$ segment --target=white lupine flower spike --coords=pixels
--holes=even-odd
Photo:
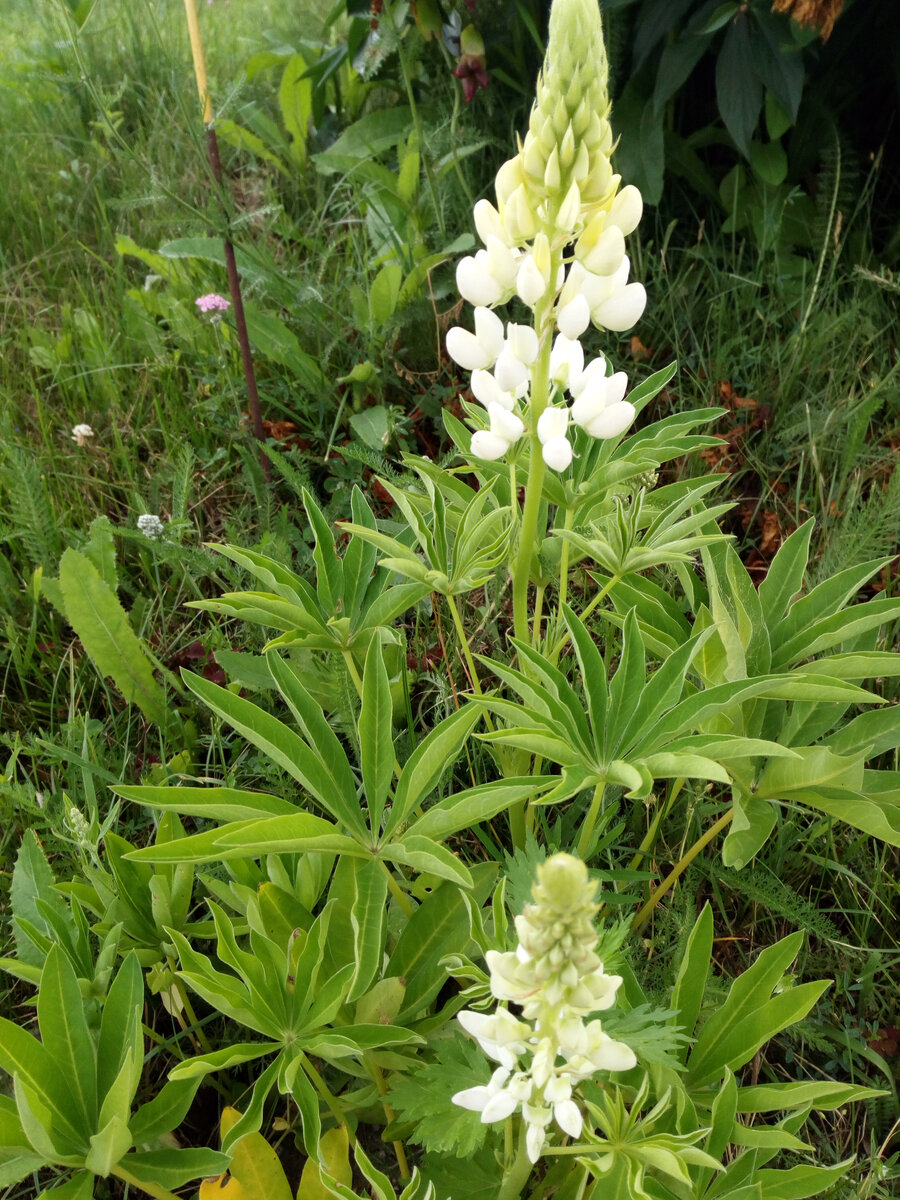
[[[560,852],[539,866],[530,904],[514,922],[520,945],[512,952],[489,951],[486,957],[493,997],[521,1006],[521,1018],[500,1007],[491,1015],[464,1010],[456,1018],[490,1058],[499,1063],[488,1084],[455,1093],[452,1102],[479,1113],[484,1124],[505,1120],[522,1107],[528,1158],[533,1164],[540,1157],[555,1126],[566,1136],[579,1137],[584,1119],[574,1092],[578,1084],[600,1071],[627,1071],[637,1064],[632,1048],[606,1035],[598,1018],[584,1022],[591,1013],[611,1008],[623,979],[606,973],[595,952],[597,938],[594,926],[596,884],[590,881],[583,861]],[[564,409],[547,409],[539,420],[539,434],[549,434],[545,447],[560,439],[558,429],[568,419]]]

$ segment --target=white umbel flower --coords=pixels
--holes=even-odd
[[[159,516],[152,514],[143,514],[138,517],[136,522],[138,530],[150,539],[156,539],[162,536],[164,529],[164,525]]]

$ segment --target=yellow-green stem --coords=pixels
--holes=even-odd
[[[299,1059],[306,1074],[313,1084],[320,1097],[325,1103],[331,1114],[338,1124],[346,1128],[350,1143],[354,1148],[358,1142],[355,1132],[350,1126],[345,1114],[336,1098],[330,1090],[321,1075],[303,1051],[297,1051]]]
[[[526,1183],[531,1175],[532,1165],[527,1155],[526,1136],[526,1128],[524,1120],[521,1125],[516,1155],[511,1165],[506,1165],[502,1184],[497,1194],[497,1200],[518,1200]]]
[[[126,1183],[141,1190],[145,1194],[150,1196],[157,1200],[180,1200],[175,1194],[151,1182],[143,1182],[120,1164],[112,1168],[111,1174]]]
[[[563,609],[567,601],[568,579],[568,570],[570,547],[568,539],[562,538],[559,572],[559,587],[556,620],[552,635],[557,641],[558,648],[554,645],[549,656],[551,664],[555,666],[564,643],[560,644],[558,640],[564,624]],[[563,530],[571,530],[574,518],[574,509],[568,506],[565,511]],[[548,632],[548,643],[551,636]]]
[[[532,647],[536,648],[540,645],[541,639],[541,625],[543,614],[543,607],[546,588],[545,583],[537,584],[535,600],[535,607],[533,623],[532,643]]]
[[[664,803],[660,805],[648,831],[634,855],[629,865],[629,870],[635,870],[654,844],[661,824],[670,811],[685,782],[684,778],[679,778],[674,780]]]
[[[714,823],[706,833],[701,836],[673,868],[660,885],[651,895],[635,916],[632,923],[632,933],[638,933],[646,923],[655,906],[671,889],[693,860],[733,819],[735,809],[731,808]]]
[[[598,606],[616,583],[620,581],[619,576],[613,576],[608,581],[581,613],[581,620],[584,621]],[[554,663],[558,660],[559,655],[569,640],[569,634],[567,632],[561,636],[552,650],[551,659]]]
[[[381,1100],[383,1110],[388,1124],[395,1120],[395,1113],[386,1098],[388,1089],[381,1069],[371,1053],[366,1053],[363,1057],[364,1064],[372,1076]],[[402,1180],[407,1181],[411,1176],[402,1141],[393,1141],[392,1144]]]
[[[586,859],[590,844],[591,838],[602,803],[605,790],[605,783],[601,782],[596,785],[594,795],[583,825],[578,844],[577,853],[582,859]]]
[[[482,692],[474,660],[469,645],[468,640],[458,607],[453,596],[447,593],[446,598],[469,674],[470,682],[472,689],[476,695],[481,696]],[[489,714],[485,714],[486,725],[491,729]]]
[[[388,889],[394,897],[402,910],[407,917],[411,917],[416,910],[414,906],[398,884],[386,863],[380,859],[382,867],[385,872],[387,879]]]

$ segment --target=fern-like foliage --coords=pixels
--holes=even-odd
[[[54,569],[63,550],[63,539],[43,477],[35,461],[13,446],[5,450],[3,463],[0,469],[0,490],[5,498],[1,506],[8,514],[13,527],[7,535],[9,541],[18,541],[23,545],[28,563]]]
[[[764,908],[771,916],[779,918],[796,929],[802,929],[811,937],[824,941],[841,941],[842,934],[835,924],[812,902],[800,895],[787,883],[779,877],[762,868],[750,868],[731,874],[728,879],[729,889],[737,893],[747,900]]]
[[[817,583],[845,568],[869,560],[900,552],[900,471],[894,470],[886,488],[872,487],[867,498],[857,503],[854,509],[845,512],[841,519],[831,530],[827,545],[815,569],[814,578]]]

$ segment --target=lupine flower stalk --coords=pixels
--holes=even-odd
[[[621,178],[612,170],[613,133],[609,122],[608,67],[597,0],[555,0],[551,11],[548,48],[526,134],[515,156],[501,166],[495,182],[496,206],[484,198],[475,205],[474,220],[483,248],[459,262],[456,277],[460,295],[474,306],[474,332],[457,326],[447,333],[447,353],[472,374],[471,390],[487,411],[487,422],[472,435],[471,454],[492,461],[508,455],[526,437],[530,443],[529,471],[518,556],[513,569],[515,627],[519,638],[528,638],[527,587],[534,545],[542,540],[536,525],[544,470],[567,471],[573,459],[572,426],[595,438],[618,438],[634,419],[635,410],[625,397],[628,381],[600,356],[586,364],[580,339],[591,324],[602,330],[624,332],[641,317],[647,298],[642,284],[629,281],[630,266],[624,238],[636,228],[642,212],[642,197],[635,186],[620,188]],[[504,322],[494,310],[516,296],[533,312],[532,326]]]
[[[455,1093],[453,1103],[480,1113],[485,1124],[507,1119],[520,1110],[525,1127],[524,1149],[529,1163],[538,1161],[554,1126],[574,1138],[580,1135],[584,1119],[576,1098],[579,1083],[601,1071],[623,1071],[637,1065],[632,1049],[604,1033],[600,1019],[591,1015],[613,1007],[622,978],[607,974],[595,952],[597,937],[594,925],[596,883],[592,883],[582,860],[561,852],[539,866],[530,904],[515,921],[519,945],[513,953],[487,952],[491,994],[502,1003],[521,1007],[521,1017],[503,1007],[488,1015],[464,1009],[456,1019],[498,1066],[487,1084]]]

